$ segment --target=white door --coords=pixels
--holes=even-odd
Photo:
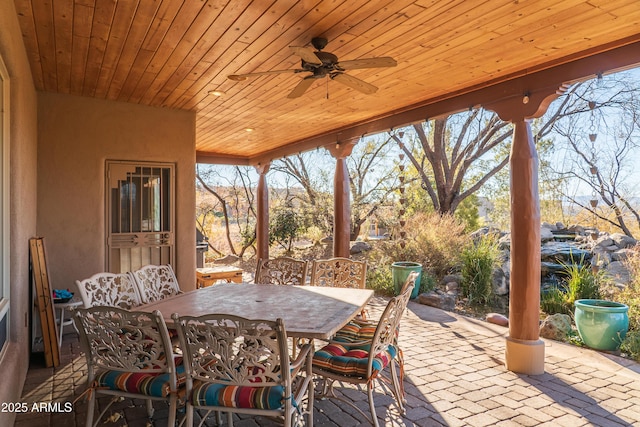
[[[148,264],[174,264],[174,215],[174,192],[175,184],[174,165],[169,163],[155,163],[112,161],[107,161],[106,167],[107,175],[107,265],[110,272],[119,273],[136,270]]]

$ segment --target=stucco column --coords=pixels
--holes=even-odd
[[[516,372],[535,375],[544,374],[544,343],[539,337],[540,279],[540,217],[538,187],[538,158],[529,122],[525,119],[514,122],[513,140],[510,161],[511,211],[511,279],[509,311],[509,335],[506,341],[505,360],[507,369]]]
[[[350,216],[350,180],[346,161],[357,141],[339,142],[335,146],[327,147],[331,154],[336,160],[336,166],[334,178],[334,207],[333,240],[333,256],[350,258],[350,235],[351,231]]]
[[[269,205],[268,188],[266,178],[266,173],[269,171],[270,163],[265,164],[257,164],[256,169],[259,174],[259,178],[257,187],[256,204],[256,245],[257,259],[269,259]]]

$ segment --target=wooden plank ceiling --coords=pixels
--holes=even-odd
[[[37,90],[196,111],[196,149],[199,154],[246,164],[276,152],[301,146],[303,141],[391,114],[404,108],[532,70],[538,70],[573,59],[640,40],[640,2],[636,0],[377,0],[14,0]],[[288,46],[310,46],[311,37],[324,36],[329,41],[324,51],[334,53],[341,61],[390,55],[398,62],[396,67],[348,70],[347,74],[379,87],[377,93],[368,96],[329,78],[318,79],[300,98],[286,98],[304,74],[271,74],[238,82],[227,79],[230,74],[300,68],[300,59]],[[209,91],[224,91],[224,96],[213,96]]]

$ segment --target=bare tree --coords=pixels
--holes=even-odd
[[[637,173],[636,161],[640,144],[640,87],[632,80],[628,80],[625,75],[609,77],[606,82],[593,81],[586,85],[587,91],[579,96],[575,96],[570,100],[576,110],[587,114],[575,115],[555,124],[554,131],[560,136],[558,144],[564,144],[567,161],[555,170],[558,174],[576,182],[574,190],[565,194],[569,201],[629,236],[633,237],[634,231],[640,229],[640,212],[637,197],[637,184],[632,184]],[[589,189],[592,197],[588,201],[576,195],[578,189]]]
[[[420,123],[389,133],[408,158],[417,171],[423,186],[437,212],[453,214],[462,201],[476,192],[508,164],[510,147],[512,140],[512,124],[501,121],[495,113],[477,109]],[[535,121],[532,127],[535,142],[541,143],[558,131],[557,124],[575,117],[583,117],[591,110],[585,100],[592,89],[592,82],[574,84],[566,94],[554,102],[543,117]],[[622,107],[639,89],[627,84],[617,92],[597,104],[595,108],[601,110],[607,108]]]
[[[201,188],[213,196],[217,200],[217,204],[201,211],[205,216],[197,222],[201,232],[208,237],[207,229],[204,225],[207,219],[205,215],[212,215],[216,212],[221,212],[223,219],[226,239],[230,253],[242,257],[246,250],[254,246],[256,237],[255,232],[255,222],[256,214],[254,206],[254,197],[253,190],[255,183],[250,179],[247,168],[234,167],[225,169],[224,174],[214,167],[204,168],[197,167],[196,176]],[[219,254],[226,253],[223,249],[214,247],[213,242],[209,239],[209,247]]]

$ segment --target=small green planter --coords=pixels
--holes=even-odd
[[[395,291],[395,296],[399,294],[407,278],[411,272],[418,272],[418,277],[416,278],[415,285],[410,298],[414,299],[419,295],[422,265],[418,263],[405,261],[400,261],[398,262],[393,262],[391,268],[394,287]]]
[[[627,333],[629,323],[628,316],[628,306],[624,304],[605,300],[591,299],[583,299],[575,301],[575,323],[581,338],[588,347],[598,350],[613,351],[618,350]]]

